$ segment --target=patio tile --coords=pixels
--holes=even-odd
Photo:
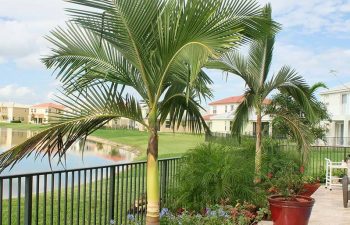
[[[309,225],[350,225],[350,208],[344,208],[343,205],[342,195],[342,191],[340,187],[336,187],[331,191],[330,191],[322,186],[314,193],[315,194],[311,197],[315,198],[315,204],[310,218]]]

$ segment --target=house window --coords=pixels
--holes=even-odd
[[[348,109],[347,104],[347,96],[348,98],[347,94],[342,94],[342,111],[343,113],[347,113],[348,112],[347,107]]]
[[[231,107],[230,111],[234,111],[234,105],[229,106]]]
[[[226,104],[225,106],[225,113],[227,113],[227,110],[228,106]]]
[[[213,106],[213,114],[216,114],[217,113],[217,109],[216,106]]]
[[[171,126],[171,122],[170,121],[166,121],[165,123],[165,127],[168,128],[172,127]]]
[[[209,129],[212,129],[212,122],[208,122],[208,125]]]

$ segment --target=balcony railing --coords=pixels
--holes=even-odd
[[[99,224],[97,225],[116,224],[126,224],[127,217],[131,217],[136,219],[142,223],[144,219],[146,211],[146,162],[140,162],[76,169],[35,173],[12,175],[0,175],[0,225],[47,225],[52,225],[57,224],[62,225]],[[161,203],[161,207],[165,207],[169,196],[169,190],[177,185],[176,173],[178,172],[180,158],[172,158],[159,160],[160,195]]]

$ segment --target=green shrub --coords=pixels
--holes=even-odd
[[[209,144],[203,144],[195,148],[185,155],[183,165],[179,174],[179,184],[174,193],[175,198],[173,203],[169,205],[198,211],[209,205],[214,205],[224,200],[233,203],[239,200],[249,201],[257,204],[262,198],[255,189],[253,181],[254,175],[254,157],[255,153],[253,145],[247,144],[241,147],[234,147],[211,143]]]

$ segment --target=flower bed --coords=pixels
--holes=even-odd
[[[245,202],[242,204],[237,202],[236,206],[226,205],[217,205],[210,207],[205,208],[200,212],[187,211],[186,209],[179,209],[175,212],[171,212],[169,209],[165,208],[162,209],[160,214],[161,218],[161,225],[224,225],[252,225],[256,224],[268,215],[269,212],[268,209],[258,209],[255,205]],[[128,216],[129,222],[130,225],[137,225],[142,223],[135,221],[133,216]]]

